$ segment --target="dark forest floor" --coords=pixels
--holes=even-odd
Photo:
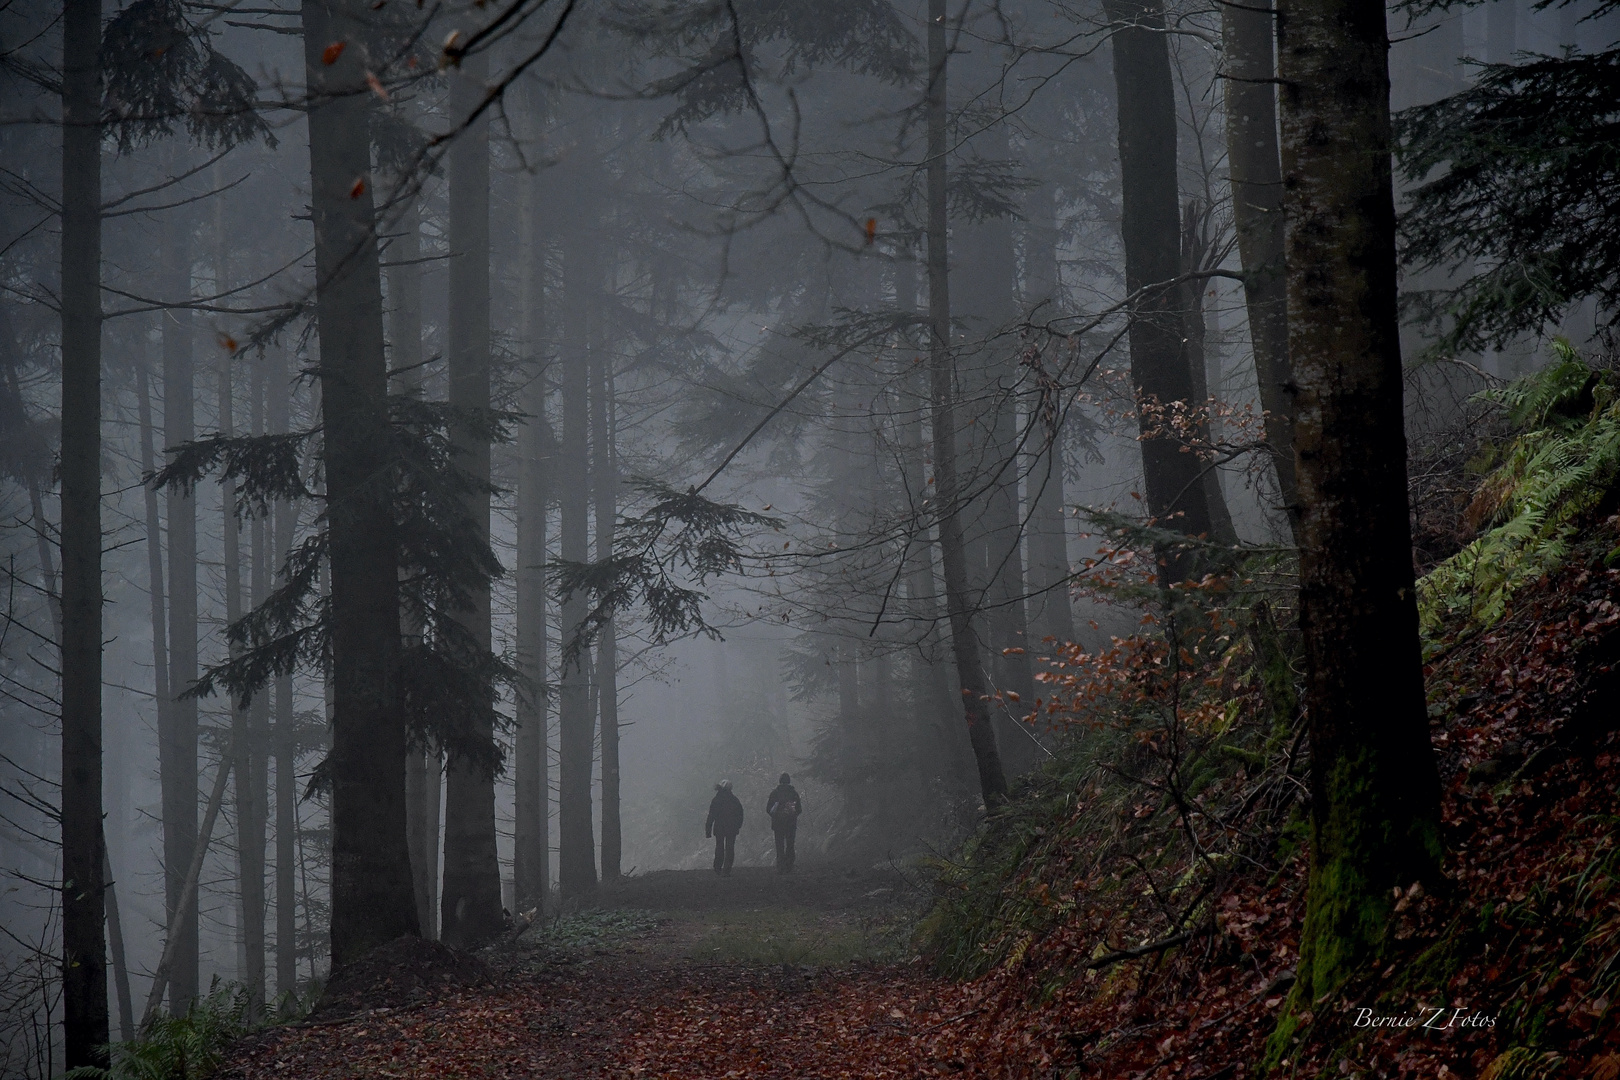
[[[602,888],[599,908],[544,921],[481,951],[475,960],[429,943],[400,941],[334,982],[320,1008],[304,1023],[271,1029],[237,1044],[220,1076],[241,1080],[299,1077],[869,1077],[918,1075],[918,1038],[953,1023],[964,988],[940,980],[907,953],[909,927],[924,894],[897,869],[802,865],[792,876],[761,868],[740,868],[724,879],[705,871],[659,871]]]

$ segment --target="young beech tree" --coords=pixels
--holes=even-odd
[[[1266,438],[1277,474],[1280,496],[1291,526],[1297,526],[1297,497],[1293,443],[1292,375],[1289,367],[1283,201],[1276,119],[1276,78],[1274,16],[1261,5],[1228,4],[1221,6],[1224,86],[1229,175],[1232,191],[1232,211],[1243,271],[1243,285]]]
[[[1131,297],[1129,335],[1132,381],[1139,399],[1143,472],[1149,513],[1170,528],[1194,536],[1210,533],[1214,519],[1199,457],[1187,451],[1170,426],[1171,414],[1154,407],[1191,402],[1194,387],[1185,345],[1184,291],[1178,281],[1181,271],[1181,211],[1178,192],[1175,90],[1166,40],[1164,8],[1157,0],[1106,0],[1105,9],[1113,29],[1112,46],[1118,102],[1118,139],[1121,173],[1122,230],[1127,294]],[[1191,572],[1185,558],[1174,558],[1164,569],[1171,582]]]
[[[1405,465],[1385,13],[1377,0],[1283,0],[1279,8],[1282,155],[1287,233],[1289,343],[1298,390],[1295,431],[1300,499],[1300,620],[1307,664],[1305,700],[1311,750],[1311,866],[1307,909],[1293,1005],[1276,1034],[1276,1051],[1284,1049],[1298,1016],[1381,950],[1397,886],[1439,881],[1439,785],[1428,732],[1410,546]]]

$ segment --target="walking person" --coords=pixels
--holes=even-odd
[[[777,787],[768,797],[766,810],[770,818],[775,839],[777,871],[783,873],[790,872],[793,868],[795,857],[795,842],[797,821],[802,810],[802,802],[798,793],[791,783],[791,774],[782,773]]]
[[[735,855],[735,840],[744,820],[744,808],[732,791],[730,780],[723,780],[715,785],[716,794],[711,802],[705,828],[706,837],[712,836],[715,841],[714,870],[716,874],[727,875],[731,873]]]

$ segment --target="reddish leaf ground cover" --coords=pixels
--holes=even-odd
[[[1280,874],[1242,878],[1217,901],[1213,929],[1184,946],[1088,973],[1071,962],[1096,950],[1083,919],[1057,926],[988,976],[967,984],[943,981],[918,963],[805,972],[736,964],[646,964],[626,955],[528,970],[495,969],[488,984],[413,973],[411,987],[437,987],[431,1000],[274,1030],[241,1043],[221,1076],[239,1080],[297,1077],[663,1077],[676,1078],[1089,1077],[1191,1080],[1247,1076],[1261,1059],[1291,979],[1303,906],[1303,864],[1297,859]],[[1439,658],[1432,667],[1436,745],[1442,756],[1452,895],[1401,898],[1395,962],[1317,1008],[1302,1041],[1289,1049],[1280,1075],[1435,1078],[1620,1077],[1620,1031],[1611,1003],[1620,984],[1620,862],[1614,830],[1620,754],[1615,735],[1620,572],[1574,568],[1521,599],[1517,615]]]

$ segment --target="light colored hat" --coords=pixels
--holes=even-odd
[[[729,779],[722,779],[717,785],[718,789],[727,791],[731,790],[732,784]]]

